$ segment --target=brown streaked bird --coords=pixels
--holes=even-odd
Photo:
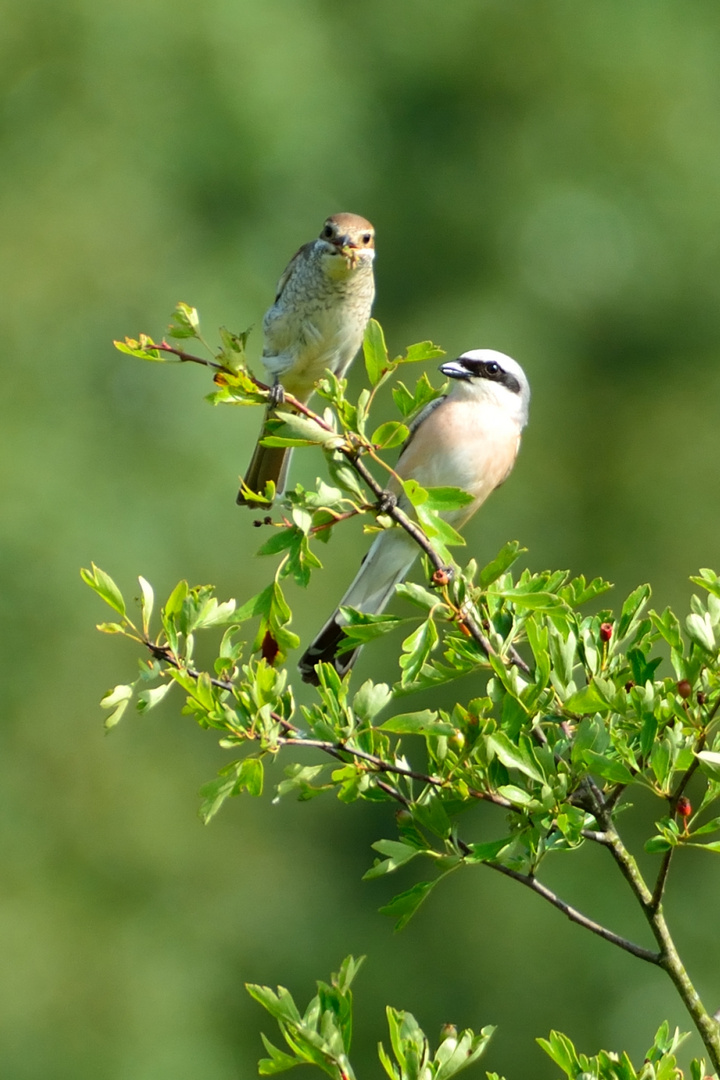
[[[510,475],[517,456],[522,432],[528,418],[530,391],[526,376],[517,361],[492,349],[467,351],[456,360],[442,364],[439,369],[454,382],[449,394],[430,403],[417,417],[395,469],[401,480],[415,479],[423,487],[458,486],[473,497],[472,503],[441,515],[456,528],[461,528],[495,489]],[[403,581],[418,556],[419,547],[406,531],[397,525],[378,534],[356,576],[331,617],[299,661],[299,669],[305,682],[317,683],[316,663],[331,662],[341,676],[353,666],[360,649],[336,655],[343,638],[344,620],[339,607],[348,606],[365,613],[380,614],[391,598],[396,584]],[[407,499],[401,495],[397,504],[408,510]],[[397,481],[389,487],[399,493]]]
[[[275,301],[265,314],[263,322],[264,345],[262,360],[277,392],[277,404],[287,392],[305,404],[311,397],[316,384],[328,368],[341,379],[361,346],[374,298],[374,228],[365,218],[351,213],[338,213],[327,218],[317,239],[302,246],[290,261],[279,281]],[[257,507],[257,503],[245,496],[244,489],[262,493],[268,480],[274,481],[278,495],[284,489],[291,453],[288,448],[264,447],[258,442],[237,498],[238,504]],[[273,412],[270,405],[265,420]]]

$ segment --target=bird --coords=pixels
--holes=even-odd
[[[311,399],[317,382],[328,369],[339,378],[343,377],[359,349],[370,317],[375,292],[373,266],[375,251],[375,229],[368,220],[358,215],[344,212],[327,217],[317,239],[304,244],[291,259],[280,278],[274,303],[265,314],[263,321],[263,363],[273,384],[273,392],[259,439],[266,434],[266,421],[287,393],[305,404]],[[264,447],[258,441],[237,498],[238,504],[257,507],[258,503],[247,496],[247,490],[262,494],[268,481],[274,481],[277,495],[284,491],[291,452],[287,447]]]
[[[530,387],[522,367],[511,357],[491,349],[476,349],[440,365],[440,371],[452,381],[450,392],[427,405],[414,421],[394,471],[401,480],[415,479],[423,488],[452,486],[461,488],[473,497],[470,503],[441,515],[456,529],[461,528],[512,471],[520,446],[521,434],[528,421]],[[376,538],[342,600],[297,664],[303,680],[318,685],[315,667],[320,661],[331,663],[341,677],[351,669],[361,648],[337,655],[344,636],[341,607],[349,606],[368,614],[380,614],[393,595],[395,586],[404,580],[420,552],[417,544],[403,528],[394,526],[382,531]],[[398,494],[398,505],[403,509],[410,507],[406,496]],[[391,491],[402,492],[397,480],[389,485]]]

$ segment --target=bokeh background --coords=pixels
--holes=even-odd
[[[180,577],[216,584],[221,595],[248,598],[272,566],[253,557],[260,535],[234,503],[236,483],[255,437],[256,411],[208,407],[209,378],[200,368],[149,366],[113,351],[110,339],[143,331],[160,336],[178,299],[199,307],[207,334],[259,324],[287,257],[337,209],[363,213],[377,225],[377,313],[393,350],[429,336],[453,354],[478,345],[503,349],[523,362],[534,388],[532,418],[516,472],[467,531],[469,547],[484,562],[510,537],[527,545],[526,564],[605,576],[616,583],[615,604],[640,581],[651,581],[656,606],[689,603],[688,575],[704,564],[719,568],[720,390],[720,8],[711,2],[435,0],[1,0],[0,5],[0,263],[2,335],[0,577],[2,700],[0,947],[0,1074],[20,1080],[195,1080],[252,1077],[269,1022],[243,991],[243,981],[283,982],[304,1000],[349,950],[369,956],[357,986],[357,1061],[363,1077],[380,1075],[375,1056],[386,1002],[412,1010],[431,1034],[444,1022],[501,1025],[484,1065],[513,1077],[557,1075],[532,1041],[556,1026],[591,1052],[608,1045],[642,1054],[662,1019],[689,1026],[662,974],[584,933],[520,888],[481,868],[451,878],[400,936],[376,908],[413,878],[361,884],[374,838],[393,835],[392,812],[320,800],[304,805],[235,799],[208,829],[198,823],[196,791],[225,760],[215,740],[180,715],[179,696],[145,718],[131,716],[107,739],[97,701],[108,687],[134,676],[134,652],[92,629],[106,615],[77,573],[93,559],[132,593],[139,572],[164,596]],[[689,855],[666,904],[698,985],[712,1009],[720,1004],[717,922],[718,868]],[[548,880],[594,916],[646,942],[623,883],[605,879],[603,858],[586,851],[548,866]],[[297,602],[296,627],[304,640],[318,627],[364,547],[363,535],[349,527],[326,551],[328,569]],[[367,649],[357,675],[393,678],[394,660],[387,649]],[[310,453],[296,459],[296,477],[311,480],[321,464]],[[637,829],[656,807],[640,805]]]

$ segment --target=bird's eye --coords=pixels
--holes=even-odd
[[[365,245],[369,244],[372,238],[372,236],[370,233],[366,233],[362,235],[362,240]]]
[[[493,361],[490,361],[485,364],[485,368],[486,374],[492,377],[496,376],[500,372],[500,367],[498,363]]]
[[[330,239],[333,237],[334,233],[333,227],[329,224],[324,227],[322,234],[323,238]]]

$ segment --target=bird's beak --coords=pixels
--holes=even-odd
[[[458,360],[454,360],[443,363],[438,369],[445,375],[451,378],[466,380],[472,378],[471,372],[462,364]]]
[[[349,269],[354,269],[359,259],[358,253],[359,249],[357,245],[348,234],[337,238],[334,242],[341,254],[346,258]]]

